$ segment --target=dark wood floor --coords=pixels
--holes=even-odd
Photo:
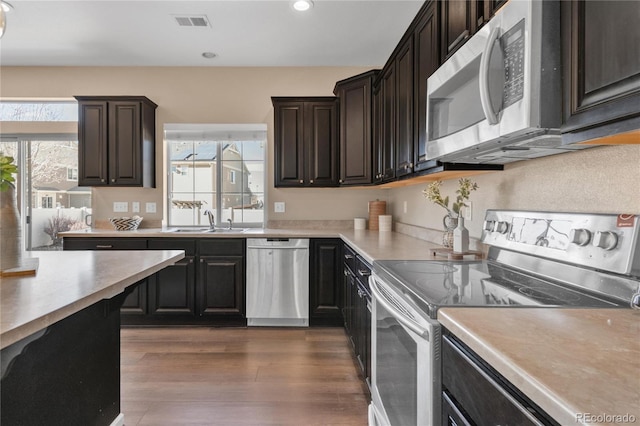
[[[344,332],[341,328],[139,328],[121,330],[122,393],[121,400],[126,426],[145,425],[367,425],[367,399]]]

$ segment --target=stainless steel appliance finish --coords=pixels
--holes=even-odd
[[[309,239],[269,238],[248,238],[247,243],[247,268],[246,272],[247,284],[246,293],[247,325],[252,326],[308,326],[309,322]]]
[[[562,118],[562,91],[560,29],[560,4],[556,1],[512,1],[507,4],[428,79],[427,108],[427,158],[450,162],[500,164],[565,152],[570,149],[582,149],[588,146],[562,145],[560,130]]]
[[[628,308],[640,304],[640,217],[632,215],[590,214],[488,210],[485,217],[482,242],[489,245],[487,260],[470,262],[424,261],[374,261],[370,285],[373,295],[372,342],[378,342],[384,338],[385,346],[374,345],[372,349],[372,402],[369,412],[371,425],[433,425],[440,424],[440,345],[437,311],[442,306],[489,307],[555,307]],[[417,350],[420,334],[415,323],[417,318],[422,323],[433,323],[430,332],[429,349]],[[417,378],[417,383],[403,388],[406,377]],[[405,392],[400,399],[388,396],[400,388]],[[386,294],[394,296],[391,304]]]

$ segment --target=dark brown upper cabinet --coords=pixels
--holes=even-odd
[[[340,185],[359,185],[372,183],[372,145],[373,141],[372,120],[373,83],[378,71],[369,71],[336,83],[334,94],[339,97],[340,108]]]
[[[396,177],[400,177],[413,173],[413,149],[414,145],[413,134],[413,130],[414,65],[414,48],[413,50],[414,38],[412,34],[403,44],[395,59],[396,75],[396,83],[395,104],[396,112],[395,159]]]
[[[637,1],[577,1],[561,1],[563,56],[564,92],[563,141],[570,143],[587,141],[640,129],[640,57],[636,48],[640,45],[640,8]],[[640,136],[636,133],[634,137],[636,143],[640,143]]]
[[[378,116],[378,120],[375,125],[379,128],[379,138],[377,141],[377,152],[380,169],[381,174],[377,177],[377,182],[387,182],[395,179],[395,154],[396,132],[396,64],[393,60],[385,68],[382,72],[381,77],[377,84],[379,86],[380,106],[380,111]]]
[[[272,97],[274,109],[275,163],[275,175],[274,182],[276,187],[329,187],[338,185],[339,150],[338,145],[338,103],[336,97]]]
[[[427,111],[426,107],[427,79],[437,69],[440,64],[439,41],[437,6],[438,2],[429,2],[419,13],[414,31],[414,110],[414,128],[413,169],[415,173],[433,166],[435,162],[426,160],[427,123],[426,121]]]
[[[448,58],[471,37],[472,34],[476,31],[478,18],[478,2],[474,0],[449,0],[440,2],[441,26],[441,47],[442,63]]]
[[[112,186],[155,187],[155,112],[157,105],[144,96],[76,96],[79,106],[78,129],[79,151],[79,174],[78,185],[83,186]]]

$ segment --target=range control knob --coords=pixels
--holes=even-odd
[[[494,227],[495,221],[489,220],[485,220],[484,222],[483,229],[486,231],[490,231],[490,232],[494,230]]]
[[[606,250],[610,250],[614,249],[617,245],[618,241],[618,236],[615,232],[607,231],[598,231],[594,233],[593,241],[593,245],[601,248]]]
[[[592,236],[590,231],[586,229],[571,229],[569,235],[571,243],[576,244],[580,246],[584,246],[588,244],[591,240],[591,236]]]
[[[509,226],[509,223],[505,221],[497,221],[495,225],[495,231],[500,233],[501,234],[506,234],[508,230]]]

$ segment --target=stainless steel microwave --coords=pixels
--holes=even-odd
[[[562,146],[560,131],[562,120],[562,88],[560,22],[560,2],[556,0],[511,0],[483,27],[446,61],[427,81],[427,158],[448,162],[500,164],[564,152],[569,149],[579,149],[587,146]]]

